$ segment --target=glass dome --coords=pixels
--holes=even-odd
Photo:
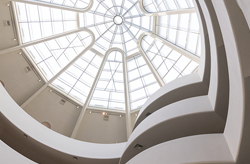
[[[78,0],[74,1],[70,0],[60,1],[45,0],[22,3],[18,2],[15,3],[20,41],[20,43],[29,45],[23,50],[41,75],[48,86],[64,94],[84,108],[92,107],[97,109],[117,111],[125,112],[127,110],[139,110],[150,96],[161,87],[177,78],[196,72],[199,66],[199,61],[201,53],[201,40],[199,23],[192,0],[164,0],[160,1],[148,0],[139,1],[135,0],[123,0],[119,1],[109,0],[96,0],[92,1]]]

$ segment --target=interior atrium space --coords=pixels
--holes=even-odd
[[[250,104],[248,100],[250,95],[250,0],[244,0],[12,0],[0,0],[0,75],[0,163],[7,164],[123,164],[202,164],[207,163],[250,164]]]

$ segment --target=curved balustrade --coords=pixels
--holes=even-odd
[[[197,5],[198,11],[202,14],[198,15],[200,16],[201,25],[203,26],[203,29],[201,33],[205,47],[202,54],[200,61],[200,65],[199,74],[193,74],[177,79],[174,81],[169,83],[163,87],[151,96],[144,105],[140,111],[137,119],[135,123],[134,128],[135,128],[145,119],[147,114],[150,114],[163,107],[169,104],[188,98],[208,94],[208,89],[210,78],[210,53],[209,38],[207,34],[205,18],[204,20],[201,10]]]
[[[153,147],[144,151],[127,162],[129,164],[138,164],[136,163],[150,164],[154,163],[161,164],[165,163],[178,164],[182,163],[189,164],[194,163],[198,164],[207,163],[220,163],[233,164],[234,162],[230,151],[228,148],[227,142],[222,134],[211,134],[207,135],[201,135],[189,137],[182,138],[180,139],[174,140],[160,144]]]
[[[2,86],[0,86],[0,102],[1,106],[0,111],[0,118],[3,130],[17,141],[20,141],[22,144],[27,146],[31,150],[37,153],[46,158],[46,157],[53,161],[60,163],[71,163],[74,161],[73,157],[77,157],[78,161],[90,163],[94,163],[98,162],[111,164],[112,163],[117,164],[125,146],[125,143],[111,144],[99,144],[84,142],[67,137],[53,131],[42,125],[30,116],[17,105]]]
[[[40,155],[40,157],[49,159],[51,163],[98,163],[107,164],[118,163],[119,159],[121,164],[126,162],[130,164],[146,163],[169,163],[173,164],[184,163],[225,163],[229,164],[238,163],[249,163],[250,159],[250,144],[249,140],[250,136],[250,109],[250,103],[248,100],[250,96],[250,67],[249,63],[250,59],[250,37],[249,28],[246,19],[236,1],[210,0],[212,1],[197,0],[197,4],[202,18],[204,31],[204,41],[208,44],[206,48],[206,55],[202,60],[201,69],[199,73],[180,78],[165,86],[151,97],[143,107],[136,122],[135,128],[130,137],[128,143],[112,144],[97,144],[78,141],[61,135],[43,126],[32,118],[19,107],[8,94],[0,84],[0,121],[0,132],[1,136],[11,136],[14,140]],[[207,133],[220,133],[218,134],[205,134]],[[199,90],[202,86],[204,90]],[[190,88],[190,93],[186,91]],[[199,83],[200,87],[196,87]],[[148,117],[144,117],[147,113]]]
[[[171,104],[160,109],[155,112],[142,122],[137,127],[133,132],[130,137],[127,143],[127,146],[121,159],[119,163],[125,163],[132,158],[141,151],[146,150],[158,144],[180,138],[193,135],[215,133],[222,133],[224,129],[225,124],[225,120],[218,115],[213,109],[208,96],[200,96],[196,97],[187,99]],[[139,151],[133,147],[137,144],[144,146]]]
[[[168,91],[169,97],[164,98],[156,95],[161,91],[156,92],[152,97],[157,96],[157,98],[152,98],[144,105],[146,108],[143,107],[144,110],[149,111],[149,107],[148,102],[152,104],[151,108],[153,109],[154,113],[150,115],[146,114],[143,119],[141,115],[136,121],[135,128],[127,144],[127,147],[119,163],[125,163],[134,156],[141,152],[134,149],[134,145],[139,144],[144,146],[144,150],[157,144],[171,140],[187,136],[201,134],[216,133],[223,132],[227,115],[228,103],[228,77],[226,57],[223,40],[217,20],[215,16],[213,6],[208,2],[203,5],[203,14],[206,19],[206,23],[208,26],[208,35],[210,40],[211,60],[211,67],[209,89],[205,96],[201,96],[194,98],[189,97],[181,101],[177,101],[171,104],[169,100],[173,99],[170,95],[174,97],[176,95]],[[186,112],[188,112],[190,106],[193,110],[196,109],[197,111],[191,114],[189,113],[182,117],[188,120],[185,123],[181,118],[177,118],[167,112],[174,111],[180,113],[180,108]],[[200,108],[199,102],[203,104],[207,107],[211,106],[210,112],[202,114],[205,116],[199,115],[203,108]],[[192,93],[199,92],[197,85],[192,88]],[[177,94],[179,98],[187,94],[187,90],[186,92],[180,92]],[[199,99],[206,97],[207,104]],[[171,116],[171,121],[166,121],[169,119],[168,116]],[[161,116],[165,118],[165,121],[161,120]],[[186,78],[183,76],[180,81]],[[193,126],[188,126],[190,122]],[[197,126],[195,122],[200,125],[202,126]],[[162,89],[161,92],[167,91]],[[189,102],[189,104],[185,104],[185,102]],[[212,119],[215,115],[216,119]],[[140,114],[145,112],[143,110]],[[149,124],[154,126],[152,128]],[[171,83],[173,83],[178,80],[176,80]],[[186,127],[183,130],[182,127]]]
[[[249,119],[250,113],[248,109],[250,105],[248,101],[250,90],[249,65],[247,61],[249,61],[249,45],[243,43],[249,43],[250,39],[249,29],[240,8],[237,8],[236,0],[228,1],[224,1],[212,0],[211,2],[200,0],[201,7],[206,16],[206,21],[208,22],[207,15],[212,17],[213,21],[218,18],[219,24],[214,23],[207,26],[210,31],[216,29],[219,25],[222,30],[222,35],[224,40],[228,65],[230,92],[228,110],[228,116],[224,133],[218,134],[210,134],[181,138],[156,145],[142,152],[127,162],[131,164],[140,162],[147,163],[218,163],[249,163],[250,159],[249,154],[250,150],[249,145],[249,140],[250,132],[249,128],[250,123]],[[218,67],[225,64],[224,62],[215,57],[213,61],[218,62]],[[218,102],[218,99],[224,91],[218,88],[216,96]],[[214,109],[218,108],[217,102],[212,99],[209,99],[214,106]],[[146,118],[145,122],[159,112],[160,110]],[[144,121],[133,131],[135,132],[144,122]],[[221,118],[226,116],[220,113]],[[215,85],[210,83],[210,88]],[[206,11],[206,7],[210,9],[210,11]],[[210,41],[216,41],[213,37]],[[218,52],[220,52],[220,47],[218,47]]]
[[[245,17],[248,24],[250,30],[250,1],[246,0],[237,0],[237,2],[243,13]]]

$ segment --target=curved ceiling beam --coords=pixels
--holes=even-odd
[[[93,33],[91,33],[93,32],[87,29],[76,29],[78,30],[74,30],[67,32],[63,32],[65,33],[55,35],[48,37],[26,43],[22,44],[18,46],[13,47],[2,50],[0,50],[0,55],[1,55],[15,51],[19,50],[23,48],[37,44],[48,41],[54,39],[68,35],[73,34],[79,32],[85,31],[89,32],[93,39],[93,37],[95,37]]]
[[[157,81],[160,86],[161,87],[165,85],[164,81],[162,79],[159,74],[156,70],[152,64],[149,60],[147,56],[143,50],[142,49],[141,43],[144,36],[148,35],[150,33],[145,32],[143,33],[139,36],[139,37],[137,41],[137,47],[139,51],[148,65],[150,69]]]
[[[164,39],[154,34],[147,32],[143,32],[145,33],[141,34],[138,40],[138,42],[140,41],[141,42],[142,38],[145,36],[149,36],[160,42],[169,47],[185,56],[199,64],[200,62],[200,57],[199,57],[192,53],[172,43],[167,40]],[[139,44],[140,44],[142,43],[138,43]]]
[[[143,4],[143,0],[139,0],[139,6],[143,14],[145,14],[147,16],[157,16],[170,15],[179,14],[190,13],[194,13],[196,12],[195,8],[181,9],[167,11],[157,12],[149,12],[145,9]]]
[[[133,132],[127,143],[125,148],[124,153],[120,161],[120,164],[126,163],[135,156],[144,151],[158,144],[189,136],[192,136],[202,134],[219,133],[223,133],[226,121],[217,114],[212,107],[208,96],[204,95],[182,100],[169,105],[162,108],[152,114],[140,124],[138,126]],[[139,151],[133,147],[138,144],[142,146],[141,151]]]
[[[94,81],[90,91],[88,95],[84,105],[79,116],[76,124],[74,128],[72,133],[71,138],[76,138],[82,121],[86,110],[88,107],[93,94],[96,87],[99,79],[103,70],[105,64],[110,53],[114,51],[117,51],[121,53],[122,55],[123,71],[127,71],[126,60],[125,52],[118,48],[111,48],[105,53],[104,58],[100,66],[97,74]],[[126,117],[127,133],[127,137],[129,137],[132,130],[131,120],[130,115],[130,102],[129,95],[128,84],[127,80],[128,78],[126,73],[123,74],[124,81],[124,85],[125,103]]]
[[[90,10],[92,8],[93,4],[93,0],[90,0],[90,1],[87,7],[83,9],[80,9],[66,6],[54,4],[53,3],[49,3],[36,0],[13,0],[14,2],[18,2],[30,4],[42,6],[47,7],[59,9],[71,11],[78,12],[86,12]]]
[[[23,108],[30,102],[38,95],[47,87],[57,78],[66,70],[75,62],[94,45],[95,41],[95,37],[94,33],[90,30],[86,29],[80,29],[82,30],[77,30],[74,32],[80,32],[85,31],[89,33],[92,38],[92,40],[90,44],[77,56],[62,69],[48,81],[47,81],[45,85],[43,86],[36,92],[27,100],[20,106]],[[47,41],[52,39],[56,39],[58,37],[54,37],[52,38],[45,41]],[[34,45],[38,43],[34,42],[31,44]],[[25,47],[21,47],[23,48],[27,47],[23,45],[26,45],[24,44],[20,46],[24,46]],[[37,65],[35,64],[33,63],[33,65]],[[66,34],[62,35],[65,36],[65,35]],[[41,42],[42,41],[38,42],[41,43]],[[45,40],[44,38],[43,40]],[[29,44],[28,46],[30,46]],[[29,56],[28,54],[27,56]]]
[[[1,84],[0,87],[0,102],[1,106],[0,111],[0,123],[3,128],[3,132],[1,138],[3,135],[8,136],[8,139],[12,139],[13,143],[17,142],[25,146],[30,151],[34,152],[39,157],[37,158],[29,154],[26,154],[28,158],[37,162],[40,163],[43,158],[47,158],[51,161],[54,161],[49,164],[56,163],[92,163],[113,164],[117,164],[122,153],[124,149],[126,143],[106,144],[99,144],[80,141],[67,137],[49,129],[33,118],[18,106],[15,102],[10,96]],[[23,150],[15,149],[21,153],[28,153],[26,152],[20,152]],[[7,140],[2,140],[5,142]]]

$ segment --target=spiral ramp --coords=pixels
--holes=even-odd
[[[249,100],[250,92],[250,67],[249,63],[250,59],[250,21],[249,17],[250,13],[250,2],[246,0],[196,0],[196,5],[203,28],[203,41],[205,45],[201,59],[199,72],[178,79],[166,85],[159,90],[145,103],[140,112],[135,123],[132,133],[126,143],[112,144],[97,144],[79,141],[64,136],[43,127],[20,108],[8,94],[2,86],[0,86],[0,136],[2,141],[27,158],[39,163],[68,163],[107,164],[118,163],[123,164],[127,163],[132,164],[151,164],[155,163],[160,164],[178,164],[205,163],[246,164],[250,163],[250,104]],[[50,137],[43,136],[42,133],[50,133]],[[77,157],[77,161],[72,161],[72,157]]]

